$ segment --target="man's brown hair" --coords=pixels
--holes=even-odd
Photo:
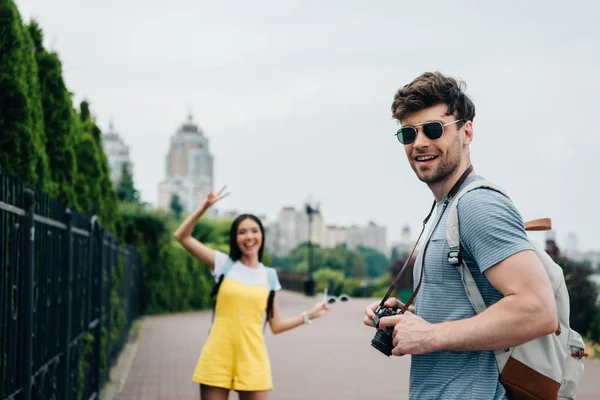
[[[439,72],[426,72],[421,75],[405,86],[396,92],[391,109],[394,118],[400,121],[407,116],[413,113],[432,106],[442,103],[447,104],[448,108],[447,115],[456,115],[462,122],[459,127],[466,121],[473,121],[475,114],[475,106],[471,99],[464,92],[466,85],[464,82],[451,77],[445,76]]]

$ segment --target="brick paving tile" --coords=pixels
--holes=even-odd
[[[273,400],[338,399],[358,399],[399,400],[408,398],[409,357],[386,357],[369,345],[375,331],[362,325],[364,307],[373,300],[353,298],[350,302],[334,304],[329,315],[306,326],[278,335],[272,335],[267,327],[266,339],[272,366],[274,388],[268,398]],[[202,312],[151,317],[144,318],[140,342],[117,400],[199,400],[199,386],[191,381],[191,376],[210,326],[210,312]],[[600,399],[600,361],[586,361],[586,369],[577,400]],[[311,307],[318,298],[311,299],[295,293],[280,291],[279,296],[283,316],[293,316]],[[237,394],[232,392],[228,399],[237,399]]]

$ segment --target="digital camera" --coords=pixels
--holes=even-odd
[[[393,327],[389,327],[383,330],[379,329],[379,325],[380,319],[384,317],[397,315],[402,314],[401,310],[395,311],[390,310],[384,307],[378,310],[373,320],[377,329],[374,337],[371,342],[371,344],[373,347],[389,357],[392,353],[393,347]]]

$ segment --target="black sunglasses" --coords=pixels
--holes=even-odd
[[[397,131],[396,136],[401,144],[408,145],[414,142],[416,138],[418,133],[417,126],[422,126],[422,130],[426,137],[432,140],[437,140],[442,136],[444,131],[444,127],[458,122],[462,121],[462,118],[457,120],[443,124],[438,121],[434,121],[421,124],[414,126],[408,126],[402,127]]]

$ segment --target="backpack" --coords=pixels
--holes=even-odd
[[[553,288],[558,312],[559,325],[556,332],[514,347],[494,351],[499,371],[499,379],[507,391],[511,399],[575,399],[584,368],[582,357],[587,356],[581,335],[569,326],[570,309],[569,296],[562,268],[543,250],[531,241],[532,247],[543,265]],[[460,241],[457,205],[461,197],[472,190],[483,188],[494,190],[508,197],[503,190],[491,183],[484,180],[478,180],[469,184],[460,191],[449,210],[446,228],[446,236],[449,247],[448,262],[459,270],[466,293],[477,314],[486,310],[486,305],[468,268],[460,256]],[[550,219],[542,219],[526,222],[526,230],[550,230]]]
[[[263,326],[263,332],[267,322],[273,315],[273,302],[277,280],[277,273],[275,269],[276,268],[266,267],[268,281],[270,290],[268,300],[267,300],[265,320]],[[212,322],[214,322],[216,303],[216,297],[221,284],[226,274],[230,271],[233,266],[234,262],[229,257],[225,265],[217,283],[214,286],[210,296],[213,300],[212,315]]]

